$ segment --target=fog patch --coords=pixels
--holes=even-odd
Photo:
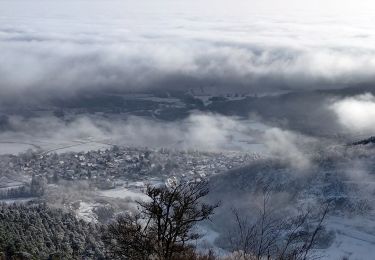
[[[310,157],[312,149],[312,145],[317,141],[309,137],[287,130],[276,128],[271,128],[264,133],[263,139],[265,144],[269,151],[272,155],[285,161],[298,170],[308,170],[312,165],[311,159]]]
[[[360,135],[364,134],[367,135],[373,135],[375,131],[375,97],[370,93],[360,95],[346,98],[336,101],[331,105],[331,109],[335,112],[338,121],[342,127],[349,131],[353,134]]]
[[[188,149],[208,151],[230,151],[263,152],[264,147],[259,138],[264,130],[269,126],[253,120],[240,120],[239,118],[209,113],[192,113],[187,119],[170,122],[160,121],[155,119],[132,116],[122,119],[117,119],[94,116],[78,116],[73,119],[65,120],[51,116],[47,116],[31,118],[25,118],[17,116],[10,116],[8,122],[8,130],[0,133],[0,141],[7,142],[25,142],[33,144],[38,141],[38,145],[44,150],[58,150],[59,143],[65,143],[68,148],[70,143],[82,144],[93,143],[112,145],[136,146],[156,148],[160,147],[176,149]],[[43,149],[45,143],[53,143],[57,145]]]

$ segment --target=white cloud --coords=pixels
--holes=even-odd
[[[370,94],[364,94],[356,96],[345,98],[341,100],[336,101],[331,105],[331,109],[336,113],[339,123],[347,130],[354,134],[360,135],[363,134],[367,134],[371,135],[375,133],[375,97]]]

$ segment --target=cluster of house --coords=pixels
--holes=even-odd
[[[257,155],[253,154],[239,153],[210,153],[194,151],[181,151],[161,149],[155,150],[144,148],[114,147],[112,149],[74,153],[66,153],[58,154],[54,153],[48,154],[39,154],[30,152],[17,156],[9,155],[1,160],[1,167],[0,171],[6,174],[13,172],[24,175],[32,176],[36,175],[45,177],[49,183],[56,183],[61,179],[70,181],[79,180],[87,180],[101,188],[113,188],[118,180],[128,181],[141,180],[152,177],[156,177],[166,179],[172,176],[177,176],[182,179],[195,179],[204,178],[210,175],[219,173],[243,165],[252,160],[257,159]]]

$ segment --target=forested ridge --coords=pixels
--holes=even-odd
[[[60,209],[49,208],[44,204],[31,204],[27,205],[21,204],[14,204],[10,205],[4,204],[0,204],[0,249],[4,258],[13,256],[21,253],[32,256],[32,259],[104,259],[103,245],[100,238],[100,227],[93,223],[89,223],[82,220],[78,220],[73,214],[64,212]]]

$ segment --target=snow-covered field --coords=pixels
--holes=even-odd
[[[326,222],[327,228],[335,232],[335,238],[332,245],[328,248],[317,252],[318,255],[321,255],[322,259],[342,259],[346,257],[351,260],[358,260],[375,259],[375,219],[370,219],[366,217],[357,217],[353,218],[343,217],[330,217]]]
[[[122,188],[117,188],[108,190],[100,191],[100,193],[99,194],[105,197],[115,198],[124,199],[132,201],[146,200],[148,198],[147,197],[144,193],[139,190],[131,190],[126,188],[120,187]]]
[[[26,151],[29,149],[36,149],[35,145],[22,143],[14,142],[0,142],[0,155],[9,154],[18,154]]]
[[[0,141],[0,155],[9,154],[17,155],[18,154],[23,153],[29,150],[38,151],[41,153],[47,153],[54,152],[58,153],[73,152],[78,152],[94,150],[100,150],[110,148],[112,145],[104,142],[87,140],[86,139],[80,140],[43,140],[35,139],[31,137],[25,136],[18,140]]]

